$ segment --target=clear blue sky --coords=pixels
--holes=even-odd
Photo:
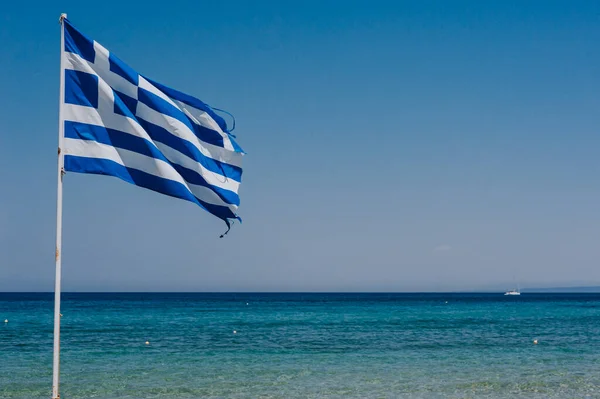
[[[239,213],[245,221],[222,240],[223,223],[190,203],[144,190],[110,177],[69,174],[65,177],[64,240],[64,289],[68,291],[157,290],[165,291],[328,290],[389,291],[509,288],[515,278],[523,285],[600,284],[600,1],[420,1],[376,2],[309,1],[301,2],[224,1],[130,2],[109,0],[100,2],[64,1],[7,2],[0,9],[0,182],[0,290],[53,290],[56,186],[55,178],[59,74],[59,14],[66,11],[73,24],[143,74],[236,114],[238,141],[247,152]]]

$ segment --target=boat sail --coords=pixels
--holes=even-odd
[[[519,285],[517,282],[517,289],[515,290],[510,290],[504,293],[505,296],[509,295],[513,296],[518,295],[520,295]]]

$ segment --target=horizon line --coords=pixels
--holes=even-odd
[[[493,294],[507,292],[502,290],[459,290],[455,291],[62,291],[61,294]],[[600,286],[581,286],[579,287],[560,287],[538,288],[527,288],[519,290],[521,294],[526,293],[536,294],[541,293],[600,293]],[[0,291],[0,294],[54,294],[54,291]],[[592,289],[597,292],[591,291],[586,292],[580,290]],[[567,291],[571,289],[575,291]]]

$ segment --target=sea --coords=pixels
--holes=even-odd
[[[600,398],[600,294],[527,294],[505,297],[503,293],[469,294],[350,294],[139,293],[65,293],[62,304],[60,391],[62,399],[89,398],[490,398]],[[52,390],[53,293],[0,293],[0,398],[21,399],[50,398]]]

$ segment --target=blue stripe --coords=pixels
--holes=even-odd
[[[186,125],[199,139],[207,143],[215,145],[223,148],[224,144],[223,137],[216,131],[206,128],[194,123],[179,109],[158,96],[146,90],[140,88],[138,91],[138,100],[157,112],[161,113],[174,118]]]
[[[125,94],[113,89],[114,97],[114,104],[113,111],[117,114],[123,115],[135,120],[135,115],[138,101],[135,99]]]
[[[93,40],[77,30],[66,18],[63,22],[64,24],[64,51],[74,53],[80,55],[83,59],[93,63],[95,60],[95,52],[93,42]]]
[[[129,82],[137,86],[139,85],[139,74],[136,72],[112,53],[109,53],[109,70],[113,72],[122,77]]]
[[[86,173],[113,176],[132,184],[173,197],[183,199],[195,203],[207,211],[223,220],[234,219],[240,219],[229,208],[217,205],[209,204],[197,198],[181,183],[146,173],[133,168],[127,168],[111,160],[94,158],[89,158],[70,155],[65,155],[64,162],[65,170],[78,173]]]
[[[65,103],[73,104],[97,108],[98,106],[99,97],[98,76],[83,72],[72,70],[65,70],[65,88],[65,98],[64,99]]]
[[[224,119],[213,111],[212,108],[200,100],[189,95],[176,90],[152,80],[146,77],[143,77],[147,80],[161,91],[171,98],[180,101],[193,107],[199,109],[208,113],[211,117],[219,126],[224,131],[228,131],[227,125]]]
[[[240,199],[238,194],[232,191],[224,189],[220,187],[212,185],[206,182],[202,176],[195,171],[192,170],[177,164],[171,164],[173,167],[185,181],[191,184],[197,185],[204,186],[210,189],[218,195],[222,200],[228,204],[239,206],[240,204]]]
[[[212,108],[200,100],[178,91],[163,85],[150,79],[144,78],[157,88],[171,98],[206,112],[216,122],[223,131],[227,133],[235,152],[242,153],[246,152],[241,148],[232,135],[228,133],[228,128],[224,119],[215,113]],[[185,117],[194,128],[192,129],[198,138],[211,144],[217,145],[224,148],[222,136],[218,132],[200,125],[189,119],[183,112],[181,116]],[[160,101],[172,108],[172,106],[159,97],[152,94],[153,93],[145,92],[155,97],[156,101]],[[170,115],[180,120],[182,118],[172,115]],[[153,105],[147,104],[151,107]],[[158,111],[161,110],[153,108]]]
[[[194,127],[193,131],[198,138],[202,140],[211,144],[217,145],[224,148],[224,140],[222,135],[214,130],[201,125],[188,118],[190,124]],[[232,135],[228,134],[229,141],[230,141],[235,152],[242,153],[246,152],[237,144]],[[210,142],[207,138],[214,140],[214,142]],[[188,117],[184,114],[183,115],[187,118]]]
[[[65,121],[65,137],[69,138],[93,141],[119,148],[135,152],[146,156],[161,160],[169,164],[189,183],[206,187],[210,189],[214,192],[224,201],[229,204],[240,205],[240,200],[239,195],[233,191],[214,186],[209,183],[197,172],[174,163],[170,162],[153,143],[145,139],[113,129],[108,129],[102,126],[92,125],[69,121]]]
[[[242,172],[242,168],[222,162],[206,156],[199,151],[194,145],[186,140],[181,139],[174,135],[166,129],[148,122],[137,116],[137,120],[144,129],[154,141],[162,143],[180,152],[202,164],[205,168],[211,171],[225,176],[238,182],[241,182]]]

